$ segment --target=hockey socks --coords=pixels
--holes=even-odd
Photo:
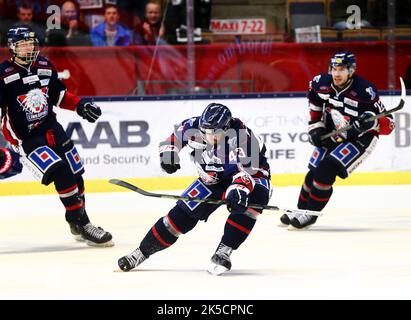
[[[307,210],[320,211],[322,211],[327,204],[332,194],[333,190],[332,185],[319,182],[315,180],[314,179],[313,184],[313,185],[310,192],[308,196]]]
[[[246,214],[239,214],[233,213],[229,215],[224,228],[224,234],[222,238],[221,242],[227,246],[235,250],[244,242],[250,233],[256,222],[255,216],[254,218]]]
[[[165,219],[168,220],[167,216],[159,219],[152,227],[141,242],[139,247],[144,256],[148,258],[149,256],[170,246],[176,242],[178,238],[178,231],[172,233],[167,227],[164,222]]]
[[[303,185],[301,188],[300,195],[299,195],[297,207],[300,209],[305,210],[307,209],[309,194],[311,190],[313,178],[313,172],[311,169],[307,174]]]
[[[73,176],[67,167],[63,166],[59,172],[54,178],[55,187],[59,195],[60,199],[64,206],[66,210],[65,218],[67,222],[72,223],[83,226],[90,222],[88,217],[84,209],[84,204],[82,200],[79,195],[79,189],[77,184]]]
[[[141,242],[139,247],[144,256],[148,258],[152,254],[168,247],[175,243],[180,235],[188,232],[193,229],[198,222],[198,220],[192,218],[183,210],[177,205],[170,211],[168,215],[161,218],[157,221],[149,231]]]
[[[322,211],[327,204],[333,192],[333,185],[336,179],[337,173],[337,169],[334,163],[326,159],[320,163],[319,167],[314,172],[312,180],[311,187],[308,194],[307,202],[307,206],[305,209],[309,210],[318,211]]]

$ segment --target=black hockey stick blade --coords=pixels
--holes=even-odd
[[[401,90],[401,98],[399,103],[396,107],[378,114],[367,119],[366,120],[365,122],[370,122],[375,120],[379,118],[393,113],[400,110],[404,107],[406,96],[406,89],[402,78],[400,76]],[[332,136],[337,135],[348,130],[352,128],[352,124],[347,126],[343,127],[328,133],[320,137],[321,140],[324,140]]]
[[[111,183],[133,191],[145,196],[160,198],[176,200],[182,200],[213,204],[222,205],[227,203],[223,200],[207,199],[201,199],[193,197],[186,196],[165,194],[155,193],[149,192],[138,187],[125,181],[118,179],[110,179],[109,182]],[[277,211],[284,212],[292,214],[307,214],[315,216],[322,216],[322,213],[320,212],[306,210],[294,209],[288,209],[280,208],[276,206],[265,205],[253,204],[249,204],[248,208],[267,210]]]

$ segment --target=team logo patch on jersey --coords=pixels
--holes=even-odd
[[[334,109],[332,109],[330,110],[331,118],[332,120],[336,129],[339,129],[348,126],[350,121],[350,117],[342,114],[338,111]],[[344,138],[348,137],[347,136],[347,133],[345,132],[340,133],[340,135]]]
[[[323,159],[326,153],[326,148],[316,147],[313,152],[311,157],[309,161],[309,164],[315,168],[318,166],[318,165]]]
[[[47,91],[48,93],[48,88],[37,88],[30,90],[27,94],[18,96],[17,100],[20,104],[26,113],[27,119],[28,121],[32,121],[40,119],[47,115],[48,111],[48,105],[47,100],[48,96]]]
[[[83,168],[83,164],[79,154],[76,148],[74,146],[71,150],[65,153],[66,158],[70,166],[73,173],[76,174],[82,170]]]
[[[204,199],[210,196],[213,193],[199,180],[197,180],[192,184],[183,192],[182,196],[195,197],[200,199]],[[192,211],[196,209],[200,204],[200,202],[188,201],[183,200],[184,204]]]
[[[343,143],[341,144],[335,149],[331,152],[331,156],[337,160],[345,166],[345,167],[357,157],[360,153],[356,146],[351,143],[347,142],[349,143]]]
[[[36,166],[42,173],[44,173],[54,164],[61,160],[60,158],[53,150],[46,146],[43,146],[38,148],[29,154],[28,157]]]

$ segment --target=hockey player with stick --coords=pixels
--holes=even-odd
[[[81,117],[90,122],[95,122],[101,114],[100,108],[93,103],[80,99],[67,91],[65,85],[58,79],[56,70],[52,63],[45,58],[39,55],[39,49],[38,40],[34,32],[27,26],[22,25],[13,27],[7,33],[8,46],[12,57],[0,64],[0,102],[3,134],[14,150],[21,154],[23,164],[28,166],[42,184],[48,185],[53,181],[56,190],[65,208],[65,217],[76,240],[83,241],[92,246],[113,246],[111,234],[92,224],[85,210],[84,183],[82,176],[84,169],[79,155],[73,143],[67,136],[63,128],[58,122],[52,107],[58,107],[74,111]]]
[[[211,274],[219,275],[231,269],[230,254],[244,242],[256,223],[257,217],[263,210],[249,208],[247,204],[252,203],[265,205],[269,202],[271,188],[269,167],[265,155],[266,147],[242,121],[232,117],[231,112],[226,106],[216,103],[211,103],[206,107],[201,116],[188,119],[176,126],[173,134],[166,140],[160,144],[160,160],[162,169],[169,174],[176,172],[180,167],[179,151],[186,146],[191,147],[191,154],[199,174],[199,178],[184,191],[183,195],[204,199],[226,199],[227,208],[230,213],[226,221],[222,238],[211,260],[211,265],[208,270]],[[136,267],[153,254],[170,246],[176,242],[179,236],[192,230],[200,220],[205,221],[220,205],[179,200],[166,216],[160,218],[151,228],[141,242],[138,248],[129,254],[119,259],[118,264],[123,271],[128,271]]]
[[[371,83],[355,74],[356,68],[356,60],[354,54],[349,52],[338,52],[332,56],[329,67],[329,73],[317,75],[311,82],[308,94],[310,115],[308,133],[310,142],[316,147],[309,161],[309,169],[301,189],[298,201],[298,208],[315,211],[322,211],[330,199],[333,192],[333,185],[337,176],[343,179],[347,178],[373,151],[380,135],[388,135],[394,130],[394,123],[391,114],[371,121],[371,117],[376,116],[386,110],[380,99],[377,90]],[[291,228],[302,229],[314,224],[318,217],[306,214],[285,214],[280,218],[281,226],[292,226]],[[326,133],[351,125],[350,129],[339,134],[323,139]]]

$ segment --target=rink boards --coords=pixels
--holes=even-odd
[[[233,116],[239,118],[260,137],[267,147],[267,156],[270,162],[274,186],[301,185],[313,148],[308,142],[307,128],[308,116],[307,100],[303,97],[289,98],[236,99],[154,101],[129,101],[99,102],[104,115],[94,124],[87,123],[78,117],[76,113],[64,110],[57,110],[57,117],[76,145],[86,168],[85,178],[88,192],[120,191],[118,187],[110,185],[107,180],[111,178],[121,178],[136,183],[145,188],[154,190],[167,189],[182,189],[196,177],[196,171],[189,158],[188,150],[183,150],[181,157],[182,169],[172,176],[166,174],[160,170],[158,154],[158,144],[172,133],[173,125],[183,120],[200,114],[209,102],[221,102],[231,109]],[[352,178],[338,183],[358,185],[365,184],[411,184],[411,134],[410,105],[409,100],[402,111],[395,113],[396,129],[390,136],[381,136],[376,148],[369,158],[359,166]],[[0,195],[48,193],[54,192],[54,188],[41,186],[31,175],[27,169],[21,175],[0,182]],[[383,96],[382,100],[388,110],[398,105],[399,96]]]

